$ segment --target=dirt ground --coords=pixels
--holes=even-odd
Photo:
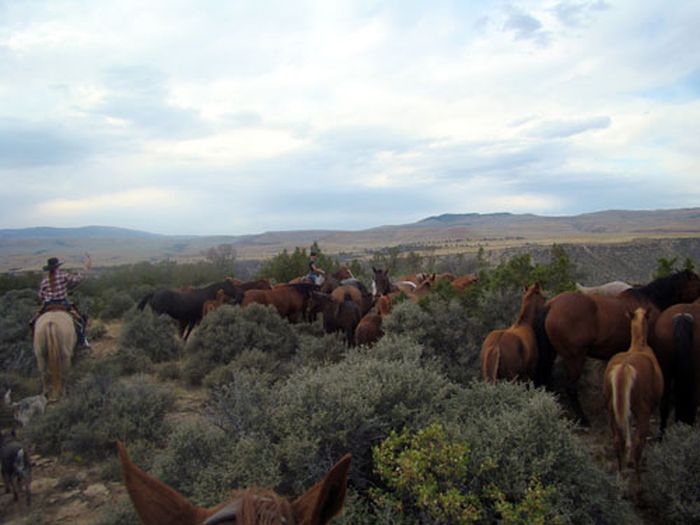
[[[88,466],[62,461],[54,457],[42,457],[33,453],[32,490],[32,502],[29,508],[21,497],[19,502],[14,502],[11,494],[0,492],[0,524],[7,525],[62,525],[95,525],[108,510],[127,496],[121,482],[104,481],[101,471],[105,465],[97,464]],[[581,386],[582,396],[586,401],[584,408],[591,417],[592,428],[577,431],[595,460],[606,472],[616,473],[616,466],[602,398],[593,391],[605,368],[595,361],[587,365]],[[176,408],[169,416],[170,420],[178,421],[200,417],[207,396],[204,390],[185,389],[173,384],[176,394]],[[91,345],[90,356],[95,359],[103,358],[116,350],[116,342],[122,323],[107,324],[107,335]],[[631,476],[624,476],[623,483],[628,487],[627,496],[635,505],[636,515],[635,524],[655,524],[654,511],[641,505],[637,497],[637,488]]]

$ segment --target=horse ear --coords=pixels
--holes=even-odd
[[[342,508],[346,492],[348,473],[352,454],[345,454],[329,471],[323,479],[310,488],[307,492],[292,503],[297,522],[310,525],[326,525]]]
[[[122,442],[117,440],[117,446],[121,462],[124,482],[135,509],[144,525],[157,525],[167,523],[175,525],[185,525],[197,523],[196,519],[199,517],[198,509],[183,496],[164,483],[148,475],[131,461]]]
[[[628,309],[625,313],[627,318],[631,320],[634,318],[634,312],[629,310]]]
[[[371,268],[374,274],[375,272],[375,274],[378,273],[376,269],[372,266]]]

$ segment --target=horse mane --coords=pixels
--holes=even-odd
[[[668,275],[657,278],[645,285],[628,289],[622,294],[627,294],[637,299],[645,299],[649,300],[662,310],[677,302],[678,287],[681,283],[693,280],[697,280],[698,276],[692,270],[683,270]]]
[[[204,522],[204,525],[222,525],[234,522],[238,525],[284,525],[294,523],[294,516],[292,507],[289,501],[270,490],[257,489],[234,490],[230,501],[222,506]]]

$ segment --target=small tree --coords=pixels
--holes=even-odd
[[[213,247],[206,251],[206,259],[215,266],[218,271],[223,275],[233,276],[235,272],[235,265],[237,253],[233,244],[219,244],[217,247]]]

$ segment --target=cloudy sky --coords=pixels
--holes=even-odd
[[[700,1],[438,1],[198,1],[0,0],[0,227],[111,225],[161,233],[238,234],[275,230],[323,228],[352,229],[409,222],[440,213],[501,212],[571,215],[597,210],[674,208],[700,205]]]

